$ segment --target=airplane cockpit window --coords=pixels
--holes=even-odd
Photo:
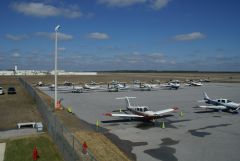
[[[144,112],[149,110],[148,109],[148,108],[145,107],[144,110]]]
[[[142,108],[138,109],[142,112],[143,109]]]
[[[225,100],[221,100],[222,103],[225,103]]]

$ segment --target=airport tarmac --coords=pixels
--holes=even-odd
[[[113,139],[116,138],[118,146],[125,151],[135,155],[137,161],[154,161],[158,160],[167,161],[211,161],[215,160],[220,161],[224,161],[228,160],[235,161],[239,161],[239,154],[238,150],[240,146],[240,115],[223,112],[209,112],[202,109],[192,108],[202,103],[196,102],[203,99],[203,91],[207,92],[210,98],[227,98],[236,102],[240,102],[240,84],[209,83],[199,87],[185,87],[178,90],[137,91],[111,92],[65,93],[59,91],[58,98],[63,98],[62,104],[66,107],[71,106],[75,114],[81,119],[91,124],[95,124],[98,119],[100,122],[100,126],[109,130]],[[178,112],[173,112],[171,116],[164,118],[158,120],[154,126],[153,124],[135,121],[130,121],[117,118],[106,117],[102,114],[108,112],[125,108],[125,100],[116,100],[115,98],[125,96],[137,97],[130,102],[135,105],[144,105],[148,106],[155,111],[167,108],[175,107],[179,108]],[[54,92],[50,91],[45,88],[40,88],[50,96],[54,96]],[[165,124],[165,129],[161,128],[163,120]],[[180,112],[183,112],[183,117],[179,116]]]

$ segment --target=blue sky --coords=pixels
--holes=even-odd
[[[1,21],[0,40],[0,70],[9,69],[16,65],[21,69],[52,70],[54,67],[54,29],[57,24],[61,25],[59,32],[59,47],[58,51],[59,59],[59,68],[69,71],[88,71],[111,70],[189,70],[212,71],[240,71],[240,22],[239,18],[240,12],[240,0],[176,0],[80,0],[26,0],[20,1],[4,0],[0,2],[0,17]]]

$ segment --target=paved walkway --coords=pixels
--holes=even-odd
[[[28,128],[24,129],[17,129],[5,131],[0,131],[0,139],[6,139],[16,137],[26,136],[27,135],[38,134],[38,133],[35,128],[30,129]]]
[[[3,161],[4,159],[5,150],[6,146],[6,143],[0,143],[0,161]]]

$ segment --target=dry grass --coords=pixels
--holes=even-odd
[[[0,80],[0,86],[4,88],[5,89],[5,93],[4,95],[0,95],[0,122],[1,122],[0,126],[0,130],[2,130],[13,129],[17,127],[17,123],[20,122],[37,122],[42,121],[41,117],[36,108],[36,105],[30,96],[25,90],[24,88],[15,77],[2,77],[1,75]],[[9,95],[7,93],[7,88],[11,86],[13,86],[16,88],[17,94]]]
[[[129,161],[129,160],[123,152],[119,150],[119,148],[115,145],[109,141],[110,140],[103,135],[104,134],[94,132],[78,131],[80,132],[75,132],[75,136],[81,140],[86,142],[88,145],[89,150],[94,154],[95,158],[99,161]]]
[[[143,82],[150,82],[155,80],[159,80],[162,84],[170,80],[177,79],[181,81],[184,81],[192,79],[193,80],[205,79],[209,79],[213,82],[225,82],[236,83],[240,83],[240,73],[104,73],[100,74],[93,76],[58,76],[58,80],[59,84],[63,84],[66,80],[71,82],[75,84],[81,84],[91,82],[89,81],[102,82],[107,83],[112,81],[113,80],[117,80],[123,82],[132,83],[134,79],[135,80],[139,80]],[[28,80],[30,83],[35,84],[40,81],[41,81],[47,84],[50,84],[54,82],[54,76],[47,75],[49,76],[24,76],[24,79]]]

